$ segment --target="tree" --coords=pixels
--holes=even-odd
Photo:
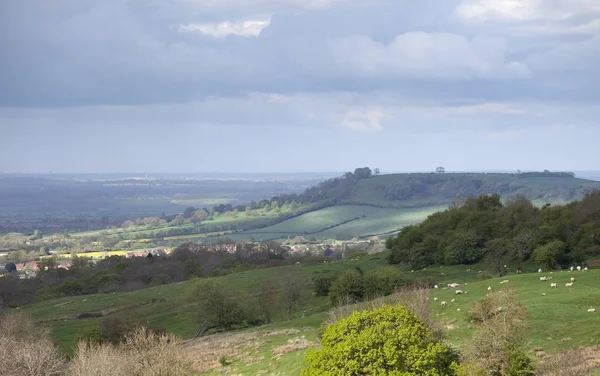
[[[188,299],[198,304],[196,314],[196,318],[201,328],[196,336],[201,336],[210,329],[217,328],[228,330],[234,326],[243,324],[246,319],[245,313],[243,308],[238,301],[229,296],[224,286],[219,282],[212,280],[200,280],[192,285]]]
[[[487,241],[485,245],[485,249],[488,258],[490,262],[493,266],[499,276],[503,276],[503,260],[504,256],[508,253],[508,243],[506,239],[502,238],[498,238]]]
[[[380,170],[379,168],[375,168],[373,171],[373,173],[375,176],[379,176],[381,173],[380,174]]]
[[[436,169],[436,173],[445,173],[445,168],[443,167],[437,167]]]
[[[266,323],[270,323],[277,304],[277,300],[278,286],[276,280],[271,277],[264,277],[259,279],[257,287],[257,300],[259,312],[261,313]]]
[[[331,276],[320,276],[314,278],[314,291],[316,296],[327,296],[333,283],[336,279],[335,277]]]
[[[564,253],[567,247],[565,243],[559,240],[556,240],[545,245],[537,247],[533,252],[533,259],[535,262],[543,265],[549,269],[554,269],[558,264],[561,257]]]
[[[349,269],[339,278],[332,284],[330,291],[330,296],[331,300],[334,305],[344,302],[356,302],[361,301],[364,295],[364,276],[358,269]]]
[[[304,286],[304,281],[302,276],[296,272],[289,269],[279,274],[279,281],[283,296],[284,306],[288,319],[292,319],[292,313],[302,297],[302,294]]]
[[[17,271],[17,268],[15,263],[13,262],[8,262],[5,266],[4,268],[7,273],[11,273]]]
[[[196,210],[196,208],[192,207],[188,207],[184,210],[183,214],[183,218],[187,219],[192,217],[194,213]]]
[[[426,375],[435,376],[455,375],[457,356],[451,349],[435,340],[430,329],[406,308],[400,305],[393,306],[384,305],[374,310],[359,311],[327,327],[321,339],[320,350],[310,349],[306,356],[307,367],[302,372],[302,376],[325,375]]]

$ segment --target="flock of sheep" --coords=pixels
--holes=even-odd
[[[589,271],[587,267],[582,268],[583,267],[579,266],[575,267],[570,267],[569,273],[575,270],[585,272]],[[574,287],[575,278],[571,277],[569,282],[565,283],[566,287]],[[462,286],[458,283],[449,283],[446,288],[458,288]],[[544,276],[540,277],[540,281],[548,281],[552,280],[552,276]],[[468,292],[458,289],[454,291],[456,295],[468,294]],[[447,301],[441,301],[441,306],[445,307],[449,305]],[[557,288],[557,283],[551,283],[549,288]],[[596,308],[589,308],[586,312],[596,312]],[[499,283],[502,284],[509,283],[509,280],[504,280]],[[439,285],[435,285],[433,289],[439,289]],[[487,289],[489,291],[493,290],[490,285]],[[456,299],[452,299],[449,303],[454,303]],[[542,273],[542,269],[538,269],[538,273]],[[434,301],[438,301],[438,297],[434,297]],[[546,293],[542,293],[543,296],[546,296]],[[460,312],[460,307],[456,310]],[[465,282],[465,287],[467,284]]]

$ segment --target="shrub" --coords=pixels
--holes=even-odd
[[[533,369],[532,362],[520,346],[527,327],[525,321],[528,314],[524,307],[515,300],[513,288],[489,294],[482,300],[474,303],[469,315],[472,322],[479,326],[464,350],[463,355],[466,363],[480,365],[489,375],[522,376],[528,376],[533,375]]]
[[[331,287],[330,294],[331,300],[333,305],[337,305],[341,302],[357,302],[362,300],[364,293],[364,277],[357,269],[349,269],[340,277],[335,281]]]
[[[406,307],[384,305],[374,310],[358,312],[329,326],[322,336],[320,350],[309,350],[306,357],[307,366],[301,375],[391,374],[398,375],[455,375],[457,357],[449,348],[433,339],[430,330],[413,314]]]
[[[62,368],[64,360],[50,338],[50,333],[48,329],[37,325],[32,319],[21,313],[10,313],[0,317],[0,375],[48,376],[57,375]]]
[[[329,276],[322,276],[314,278],[314,287],[315,295],[318,296],[327,296],[329,293],[331,287],[336,278],[337,277]]]
[[[124,342],[118,345],[106,344],[96,344],[85,342],[79,342],[74,357],[67,367],[65,375],[70,376],[92,375],[97,376],[119,376],[123,375],[140,376],[183,376],[195,374],[193,361],[188,357],[181,347],[181,341],[175,336],[168,334],[155,334],[143,327],[139,327],[125,337]]]
[[[364,277],[364,296],[371,298],[390,295],[398,288],[400,287],[402,283],[401,274],[398,268],[391,267],[386,267],[367,272]]]

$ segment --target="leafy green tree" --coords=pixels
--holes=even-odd
[[[336,279],[336,277],[330,276],[320,276],[314,278],[314,287],[315,295],[318,296],[327,296],[333,283]]]
[[[550,269],[553,269],[557,267],[561,258],[564,254],[568,246],[563,242],[559,240],[556,240],[545,245],[537,247],[533,252],[533,259],[536,263],[541,264]]]
[[[350,269],[345,271],[345,273],[334,282],[330,290],[330,297],[333,304],[336,305],[341,303],[361,301],[364,296],[364,277],[362,273],[355,269]]]
[[[364,297],[368,298],[372,298],[390,295],[398,288],[402,285],[403,282],[400,270],[394,267],[385,267],[367,272],[364,277]]]
[[[187,301],[197,302],[196,317],[196,321],[200,324],[201,328],[197,336],[201,336],[208,330],[213,328],[229,330],[236,325],[243,325],[247,318],[244,309],[239,302],[228,294],[226,288],[219,282],[212,280],[200,280],[193,283]]]
[[[360,311],[327,327],[321,339],[321,346],[319,350],[310,349],[306,356],[307,367],[302,372],[302,376],[323,375],[395,375],[402,376],[425,375],[435,376],[456,375],[457,356],[450,348],[436,341],[425,324],[403,306],[399,305],[393,306],[385,305],[372,311]]]

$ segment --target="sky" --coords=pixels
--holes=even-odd
[[[270,172],[347,171],[363,165],[387,171],[429,171],[443,165],[448,171],[489,170],[600,170],[600,0],[56,0],[0,1],[0,173],[88,172]]]

